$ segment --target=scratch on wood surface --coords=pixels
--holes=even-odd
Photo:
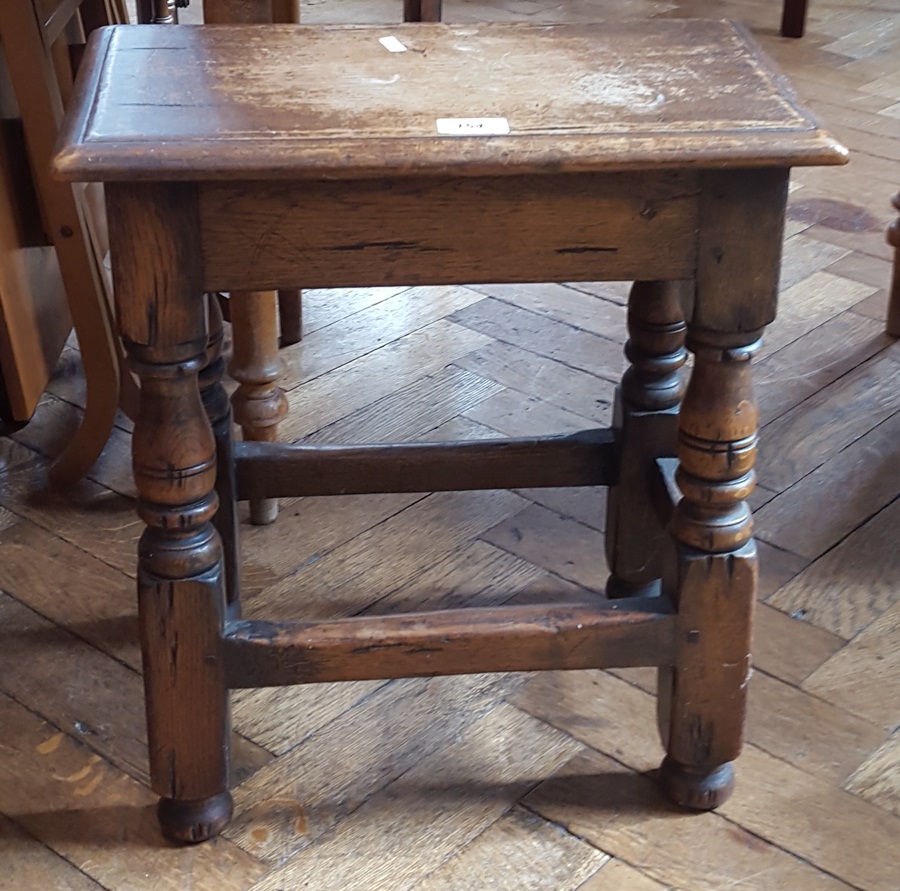
[[[55,776],[55,778],[61,781],[71,783],[76,783],[88,777],[91,773],[95,765],[102,759],[97,755],[93,755],[84,767],[67,776]]]
[[[293,830],[299,835],[305,835],[308,831],[308,822],[305,811],[301,803],[293,799],[287,798],[273,798],[265,800],[251,809],[251,815],[254,822],[264,822],[287,818],[291,821]],[[264,844],[269,838],[269,831],[261,825],[251,831],[251,835],[257,843]]]
[[[74,794],[79,797],[87,797],[93,793],[104,779],[104,775],[102,772],[96,774],[90,781],[83,786],[76,788]]]
[[[64,735],[62,732],[57,732],[46,740],[36,746],[36,751],[42,755],[49,755],[56,751],[59,747],[63,739]]]

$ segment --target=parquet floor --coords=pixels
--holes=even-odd
[[[132,513],[125,421],[90,479],[65,496],[46,489],[46,463],[73,429],[83,389],[76,350],[69,350],[33,423],[0,446],[0,883],[2,889],[137,889],[446,891],[450,889],[547,889],[551,891],[817,891],[900,890],[900,345],[882,334],[890,252],[884,242],[890,198],[900,184],[900,9],[897,0],[811,0],[809,34],[800,42],[778,38],[779,4],[749,0],[671,2],[592,0],[449,0],[448,19],[588,20],[624,16],[716,15],[743,19],[790,74],[803,98],[854,152],[848,168],[802,171],[795,177],[784,263],[782,309],[756,367],[764,424],[756,505],[763,566],[747,744],[734,797],[718,813],[690,816],[669,809],[650,777],[662,754],[654,731],[653,675],[643,670],[362,683],[332,687],[236,694],[236,820],[222,840],[186,850],[166,847],[158,837],[147,783],[132,555],[139,526]],[[307,293],[305,341],[285,351],[292,412],[284,433],[317,441],[561,431],[608,420],[614,381],[621,370],[625,285],[380,289]],[[602,494],[522,491],[288,501],[275,527],[247,531],[249,613],[322,616],[417,606],[424,591],[440,591],[442,604],[501,602],[517,590],[536,600],[548,579],[562,577],[576,593],[604,584]],[[399,15],[399,2],[310,0],[306,20],[390,21]]]

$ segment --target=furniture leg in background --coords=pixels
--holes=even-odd
[[[281,289],[276,292],[229,292],[229,307],[234,348],[228,374],[240,384],[233,398],[234,416],[245,440],[272,442],[278,439],[278,425],[288,411],[287,398],[277,383],[283,372],[283,364],[278,356],[278,347],[300,342],[302,325],[302,291],[298,289]],[[271,5],[264,2],[249,3],[245,0],[204,0],[204,21],[208,23],[300,23],[300,0],[271,0]],[[404,0],[403,11],[405,21],[439,22],[441,17],[441,0]],[[277,499],[250,501],[250,519],[253,524],[264,525],[276,520],[278,509]]]
[[[800,38],[804,35],[806,22],[808,0],[783,0],[783,8],[781,28],[782,37]]]
[[[894,220],[887,231],[887,241],[894,249],[891,280],[888,301],[887,332],[894,337],[900,337],[900,215]],[[892,200],[893,208],[900,214],[900,191]]]

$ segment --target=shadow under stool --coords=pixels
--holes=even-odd
[[[119,325],[143,394],[132,447],[139,513],[147,525],[139,547],[139,602],[152,778],[164,834],[195,842],[216,835],[230,819],[228,689],[350,680],[504,671],[659,666],[659,724],[667,752],[660,775],[670,798],[687,808],[712,809],[728,797],[741,742],[757,569],[749,507],[758,425],[749,361],[774,314],[790,167],[845,162],[847,152],[819,129],[740,27],[723,21],[659,20],[549,26],[518,24],[334,27],[228,26],[106,29],[92,42],[54,168],[64,180],[105,182]],[[233,443],[217,348],[220,332],[203,293],[221,290],[272,290],[302,282],[312,287],[606,280],[634,280],[628,307],[627,369],[618,392],[614,428],[563,435],[477,442],[327,446]],[[236,500],[307,495],[600,485],[609,485],[607,600],[598,605],[524,605],[278,623],[241,619]],[[151,73],[170,56],[166,89],[161,93]],[[682,375],[688,348],[695,355],[689,382]],[[404,48],[393,53],[380,40],[390,37]]]

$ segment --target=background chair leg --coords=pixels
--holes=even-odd
[[[442,18],[442,0],[404,0],[403,9],[404,22],[440,22]]]
[[[302,291],[298,289],[280,290],[278,294],[278,311],[280,323],[280,346],[284,347],[300,342],[302,338]]]
[[[231,398],[235,421],[242,428],[243,438],[248,441],[277,442],[277,425],[288,411],[288,403],[284,392],[277,383],[282,374],[283,362],[278,356],[277,295],[275,291],[257,292],[235,291],[229,297],[232,325],[233,352],[228,374],[240,385]],[[250,519],[254,525],[266,525],[275,521],[278,511],[278,499],[258,499],[250,501]]]
[[[900,217],[891,224],[887,232],[887,242],[894,247],[894,256],[888,306],[887,325],[887,334],[896,337],[900,337]],[[891,201],[896,210],[900,215],[900,191]]]
[[[803,36],[805,31],[807,8],[807,0],[784,0],[781,31],[782,36],[794,38],[799,38]]]

